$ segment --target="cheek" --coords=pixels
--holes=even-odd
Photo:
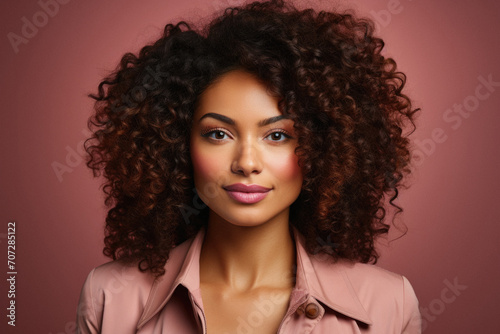
[[[197,145],[191,145],[191,158],[193,166],[194,177],[194,181],[197,192],[203,202],[207,205],[211,207],[213,199],[220,196],[221,187],[224,183],[225,179],[223,171],[225,170],[225,162],[222,156],[215,151],[211,151],[205,147],[201,147]]]
[[[297,155],[293,152],[284,155],[276,156],[275,155],[269,167],[273,169],[273,174],[280,180],[287,182],[292,182],[295,186],[296,184],[301,185],[302,183],[302,172],[300,167],[298,163],[298,159]]]
[[[191,160],[192,160],[195,182],[200,183],[205,183],[209,182],[214,183],[218,183],[217,181],[220,177],[221,171],[225,170],[225,165],[226,163],[223,156],[216,150],[211,150],[204,147],[198,143],[194,142],[191,147]]]
[[[196,147],[193,147],[191,153],[191,157],[193,165],[193,169],[195,177],[195,179],[202,180],[210,179],[219,166],[216,159],[210,158],[207,153],[197,149]]]

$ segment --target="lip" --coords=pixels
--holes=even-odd
[[[271,188],[267,188],[262,186],[251,184],[253,185],[246,185],[241,183],[237,183],[227,186],[223,187],[225,190],[234,192],[251,193],[263,193],[267,192],[271,190]]]
[[[250,204],[256,203],[264,199],[272,189],[257,185],[246,185],[241,183],[237,183],[227,186],[223,187],[231,198],[241,203]]]

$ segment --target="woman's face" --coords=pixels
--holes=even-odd
[[[253,226],[279,219],[288,219],[289,209],[300,193],[303,179],[297,156],[294,151],[297,146],[297,140],[293,127],[293,122],[282,115],[278,108],[278,99],[268,94],[265,86],[249,73],[237,69],[223,75],[202,94],[199,105],[194,114],[190,145],[195,185],[200,198],[209,206],[211,218],[220,218],[232,224],[242,226]]]

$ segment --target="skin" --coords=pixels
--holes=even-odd
[[[193,165],[195,185],[200,198],[207,204],[210,210],[208,225],[200,257],[200,285],[207,324],[208,333],[244,332],[275,333],[287,310],[290,294],[293,287],[292,272],[295,261],[295,245],[289,230],[289,208],[300,194],[303,178],[294,149],[298,146],[291,119],[282,118],[278,107],[278,99],[268,94],[264,85],[249,73],[239,70],[235,70],[223,75],[204,91],[193,119],[190,148]],[[263,200],[254,204],[241,203],[230,197],[223,187],[234,183],[255,184],[271,189]],[[274,120],[269,124],[262,126],[264,120]]]

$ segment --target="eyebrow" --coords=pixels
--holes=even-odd
[[[208,117],[213,118],[230,125],[235,125],[235,121],[232,119],[226,116],[220,114],[214,113],[208,113],[206,114],[205,114],[200,118],[198,122],[201,122],[201,120]],[[277,122],[283,119],[288,119],[290,118],[286,115],[278,115],[280,116],[276,116],[265,119],[258,122],[258,126],[261,127]]]

